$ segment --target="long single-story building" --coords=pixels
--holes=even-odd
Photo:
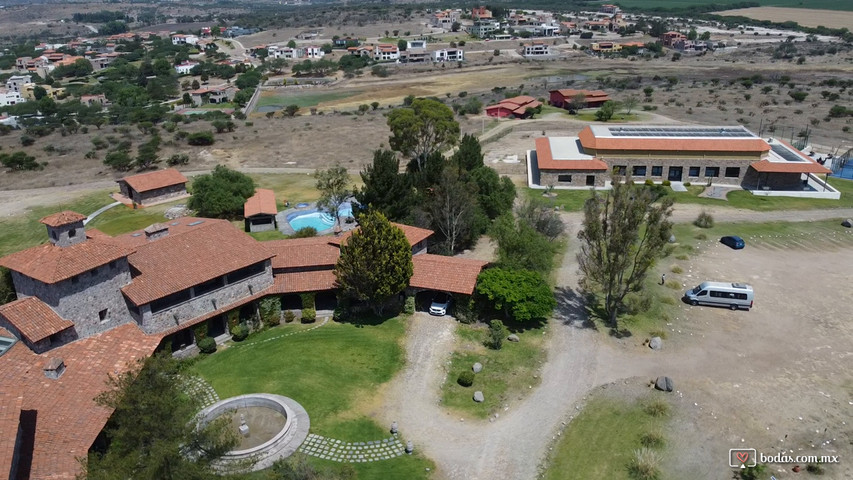
[[[188,179],[176,169],[171,168],[125,177],[117,181],[120,188],[120,194],[134,204],[146,206],[183,197],[188,196],[186,186]]]
[[[575,98],[584,95],[584,108],[598,108],[607,101],[611,100],[608,94],[601,90],[585,90],[565,89],[549,90],[549,104],[559,108],[570,109]]]
[[[564,188],[579,187],[604,187],[612,175],[627,176],[639,183],[647,180],[740,186],[758,195],[786,195],[833,198],[839,198],[839,193],[815,175],[828,174],[829,170],[784,141],[760,138],[742,126],[668,126],[592,125],[583,128],[577,137],[544,137],[535,140],[535,149],[528,151],[529,182],[531,186]]]
[[[498,104],[487,106],[485,109],[487,116],[502,118],[510,117],[517,118],[525,118],[531,115],[531,110],[541,106],[543,104],[534,98],[529,96],[518,96],[501,100]]]
[[[244,205],[244,214],[245,230],[249,232],[257,232],[277,229],[276,216],[278,212],[276,204],[275,194],[271,189],[255,189],[255,194],[251,197],[247,199]]]

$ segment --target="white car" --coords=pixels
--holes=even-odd
[[[433,299],[429,309],[429,312],[431,315],[442,316],[446,315],[450,304],[451,299],[449,295],[442,293],[436,295]]]

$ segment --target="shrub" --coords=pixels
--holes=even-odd
[[[754,466],[747,467],[740,471],[740,476],[742,480],[757,480],[765,478],[763,473],[767,470],[767,466],[763,464],[757,464]]]
[[[314,323],[316,320],[316,311],[313,307],[311,308],[304,308],[302,312],[301,323]]]
[[[44,166],[36,161],[35,157],[28,155],[23,151],[20,151],[9,154],[5,153],[0,154],[0,164],[13,171],[23,171],[42,170]]]
[[[184,165],[188,164],[190,159],[188,154],[181,153],[179,154],[174,154],[167,159],[167,164],[170,166],[177,166]]]
[[[308,293],[304,293],[300,294],[300,297],[303,309],[309,309],[307,308],[314,309],[315,307],[315,294],[310,292]]]
[[[285,323],[292,323],[295,319],[295,315],[292,310],[286,310],[284,313],[284,319]]]
[[[190,134],[186,137],[189,145],[198,146],[203,146],[212,145],[215,140],[212,132],[208,131],[203,131]]]
[[[679,266],[677,265],[675,265],[671,267],[671,272],[675,274],[679,274],[683,273],[683,269]]]
[[[695,221],[693,222],[695,226],[706,229],[714,227],[714,220],[711,214],[704,210],[700,212],[700,213]]]
[[[644,433],[641,437],[640,442],[644,447],[653,448],[659,448],[663,447],[665,443],[665,439],[663,435],[660,431],[654,430]]]
[[[210,337],[206,337],[198,341],[197,345],[201,353],[206,354],[211,354],[215,352],[217,348],[216,341]]]
[[[822,475],[825,473],[825,469],[819,464],[809,463],[806,467],[806,471],[815,475]]]
[[[689,260],[689,256],[685,254],[680,254],[675,257],[675,258],[679,260]]]
[[[469,370],[465,370],[458,376],[457,381],[458,384],[464,387],[469,387],[473,385],[475,377],[475,374]]]
[[[248,337],[249,333],[249,329],[246,325],[241,323],[231,328],[230,332],[232,336],[232,340],[239,342],[244,340]]]
[[[652,179],[646,179],[644,182],[645,185],[650,186],[654,185],[654,183]]]
[[[490,321],[489,336],[487,343],[487,347],[497,350],[501,349],[503,341],[507,334],[507,330],[500,320],[494,320]]]
[[[413,314],[415,311],[415,300],[414,296],[407,296],[405,300],[404,307],[404,313],[407,314]]]
[[[644,411],[649,415],[655,417],[662,417],[668,415],[670,408],[669,404],[666,401],[659,399],[650,402],[644,407]]]
[[[20,141],[23,146],[30,146],[34,144],[36,140],[32,137],[28,135],[23,135],[20,137]]]
[[[681,288],[681,284],[677,281],[675,280],[667,280],[665,284],[666,287],[672,289],[677,290]]]
[[[686,187],[687,187],[691,186],[691,182],[685,182],[682,184]]]
[[[305,227],[298,230],[294,234],[290,235],[290,238],[304,238],[313,237],[317,236],[318,232],[317,232],[316,228],[308,226],[310,227]]]
[[[665,187],[667,187],[671,186],[671,182],[668,180],[663,180],[662,185]]]
[[[634,452],[634,455],[629,463],[628,470],[631,477],[638,480],[657,480],[660,476],[660,472],[658,467],[660,462],[660,455],[654,451],[644,447]]]
[[[279,325],[281,317],[281,304],[279,298],[271,296],[263,299],[259,302],[259,309],[262,321],[266,326],[271,327]]]

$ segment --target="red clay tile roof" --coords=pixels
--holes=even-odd
[[[262,242],[263,246],[276,255],[272,260],[272,265],[274,270],[305,267],[328,266],[335,266],[340,255],[340,250],[338,245],[330,242],[340,237],[312,237],[305,238],[278,240]]]
[[[550,143],[550,139],[545,137],[535,139],[535,144],[538,166],[540,170],[575,170],[580,171],[603,170],[608,170],[608,166],[604,161],[597,159],[571,160],[557,160],[553,159]]]
[[[30,342],[35,343],[63,330],[74,326],[73,322],[61,317],[45,303],[35,297],[27,297],[0,306],[0,314],[4,317]]]
[[[13,390],[11,391],[0,391],[0,475],[10,475],[12,466],[19,427],[19,422],[23,397],[17,392]]]
[[[184,183],[188,182],[187,178],[175,169],[171,169],[162,170],[130,176],[120,179],[119,182],[125,182],[134,190],[138,192],[144,192],[157,189]]]
[[[413,274],[409,283],[411,287],[435,290],[454,293],[467,294],[472,294],[476,285],[476,280],[482,269],[489,262],[477,260],[428,254],[413,255]]]
[[[52,284],[68,279],[76,275],[86,272],[120,258],[128,256],[132,250],[111,241],[106,241],[99,238],[90,238],[83,242],[65,247],[61,247],[50,244],[45,244],[14,253],[0,258],[0,265],[45,283]]]
[[[162,338],[158,335],[145,335],[135,324],[127,323],[103,333],[56,348],[44,355],[36,355],[19,341],[0,358],[0,392],[14,392],[23,397],[21,411],[36,411],[33,417],[22,419],[22,427],[35,431],[33,451],[22,451],[20,461],[24,463],[31,461],[30,480],[72,480],[82,470],[77,458],[84,457],[112,413],[110,409],[95,405],[94,398],[106,389],[108,374],[122,373],[138,359],[150,356]],[[67,369],[60,378],[53,380],[44,377],[42,367],[48,359],[55,357],[63,359]],[[6,425],[2,425],[2,433],[7,433]]]
[[[498,108],[506,108],[515,114],[522,115],[526,112],[527,108],[535,108],[543,104],[530,96],[518,96],[502,100],[496,105],[487,106],[486,110]]]
[[[569,100],[579,94],[584,94],[587,101],[605,101],[610,99],[607,93],[601,90],[585,90],[565,89],[551,90],[549,93],[558,92],[564,99]]]
[[[831,170],[819,164],[812,160],[805,162],[773,162],[765,160],[752,163],[750,166],[757,171],[763,173],[767,172],[772,173],[807,173],[824,174],[831,173]]]
[[[327,269],[302,272],[292,272],[276,274],[274,283],[271,293],[277,293],[281,294],[331,290],[336,288],[336,277],[333,269]]]
[[[276,205],[275,195],[273,191],[268,189],[256,189],[254,195],[246,200],[244,207],[244,217],[247,218],[259,214],[274,215],[278,213]]]
[[[408,225],[391,222],[391,224],[401,229],[407,238],[410,245],[413,246],[435,233],[431,230],[421,228]],[[339,236],[332,237],[328,237],[330,243],[338,245],[342,244],[352,234],[354,230],[345,232]]]
[[[62,211],[45,217],[40,220],[41,223],[51,227],[57,227],[82,221],[86,219],[86,216],[72,211]]]
[[[183,233],[173,233],[137,246],[135,252],[128,257],[129,263],[141,273],[133,278],[132,283],[122,288],[123,293],[136,305],[142,305],[247,266],[261,262],[275,256],[258,241],[238,230],[228,222],[223,220],[207,219],[194,226],[187,226]]]
[[[684,151],[731,152],[763,153],[770,150],[770,146],[761,138],[666,138],[658,137],[647,138],[625,137],[597,137],[590,127],[586,126],[579,132],[579,138],[584,148],[596,150],[598,154],[603,154],[607,150],[659,151],[678,152]]]

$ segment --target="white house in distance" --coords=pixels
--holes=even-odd
[[[180,75],[187,75],[191,74],[191,71],[195,66],[200,65],[196,62],[187,61],[175,66],[176,72]]]
[[[400,59],[400,53],[398,48],[396,45],[386,44],[380,44],[374,47],[374,60],[379,61],[394,61]]]
[[[304,48],[304,53],[307,58],[312,59],[318,59],[323,58],[325,54],[320,46],[311,45]]]
[[[546,56],[551,55],[551,52],[549,46],[543,42],[539,41],[535,41],[529,44],[525,44],[522,52],[523,56],[527,57]]]
[[[21,92],[24,85],[27,84],[32,83],[32,79],[31,75],[13,75],[7,79],[6,84],[6,88],[11,91],[17,92]]]
[[[292,59],[301,58],[305,56],[305,52],[303,48],[298,48],[283,47],[275,45],[271,45],[267,47],[268,56],[272,58],[277,58]]]
[[[25,101],[19,92],[11,90],[4,88],[0,88],[0,106],[6,106],[15,105],[21,103]]]
[[[199,41],[199,37],[195,35],[173,34],[171,38],[173,45],[197,45]]]
[[[442,49],[438,50],[432,52],[432,57],[434,62],[440,62],[453,61],[460,62],[464,60],[464,50],[457,48],[450,48],[446,49]]]

